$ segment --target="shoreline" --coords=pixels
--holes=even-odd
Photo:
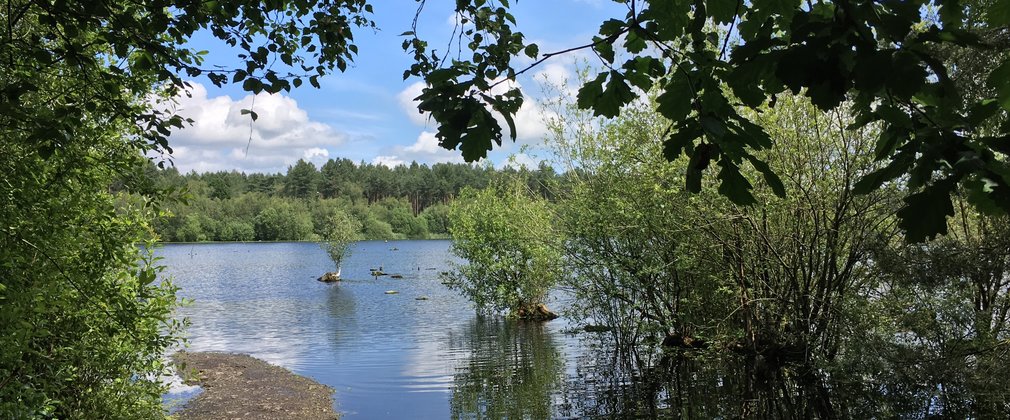
[[[340,418],[333,406],[333,389],[306,377],[295,374],[286,369],[245,354],[210,352],[192,352],[180,351],[171,356],[178,373],[186,384],[198,384],[204,391],[188,402],[171,417],[179,420],[192,419],[271,419],[286,418],[331,420]]]

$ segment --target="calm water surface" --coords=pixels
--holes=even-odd
[[[476,316],[469,302],[439,282],[439,273],[447,270],[449,241],[359,241],[342,268],[342,283],[325,285],[314,279],[334,267],[319,245],[307,243],[168,244],[157,251],[182,297],[194,300],[191,305],[180,309],[177,315],[192,320],[187,333],[190,351],[245,352],[335,388],[335,407],[346,416],[366,418],[446,418],[452,416],[493,415],[545,417],[566,416],[570,398],[561,392],[567,375],[576,375],[576,364],[584,352],[577,337],[561,332],[569,326],[562,320],[541,324],[516,323]],[[386,273],[403,275],[403,279],[371,276],[369,269],[381,267]]]
[[[953,362],[892,363],[869,357],[850,368],[829,370],[767,369],[761,358],[739,359],[717,352],[660,354],[616,358],[598,334],[567,334],[573,327],[562,318],[548,323],[525,323],[475,315],[470,303],[439,282],[439,273],[448,270],[448,241],[357,242],[342,269],[344,281],[336,284],[317,283],[316,278],[333,267],[325,253],[313,243],[186,244],[166,245],[157,250],[183,296],[195,302],[177,312],[193,322],[188,331],[190,350],[248,353],[335,388],[335,408],[350,418],[579,418],[592,417],[689,418],[1010,418],[1010,390],[1005,379],[969,364]],[[404,278],[371,277],[370,267]],[[563,301],[548,302],[553,309],[564,309]]]

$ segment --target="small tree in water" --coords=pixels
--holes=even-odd
[[[361,230],[361,223],[352,216],[345,212],[337,210],[330,219],[329,226],[325,233],[324,240],[321,245],[326,251],[334,263],[337,270],[338,276],[342,261],[350,255],[349,245],[359,238]]]
[[[453,254],[467,260],[444,275],[451,288],[458,290],[472,301],[480,312],[508,311],[509,315],[524,319],[551,320],[557,316],[546,309],[544,303],[550,288],[557,283],[561,275],[560,238],[552,228],[552,212],[546,200],[534,196],[522,180],[514,179],[506,182],[494,183],[483,190],[465,189],[451,207],[449,215]]]

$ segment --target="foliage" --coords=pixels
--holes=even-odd
[[[551,208],[545,200],[532,196],[523,183],[513,179],[494,184],[483,190],[464,189],[459,199],[451,205],[449,217],[452,240],[451,252],[467,262],[455,266],[447,276],[451,288],[458,290],[472,301],[480,312],[486,313],[506,310],[515,317],[523,312],[529,313],[546,299],[549,290],[561,277],[560,235],[553,229]]]
[[[901,239],[896,212],[901,206],[901,187],[890,184],[864,195],[854,194],[859,177],[884,165],[874,160],[874,141],[881,124],[853,129],[844,109],[825,113],[801,96],[781,95],[775,108],[747,115],[778,139],[777,147],[757,155],[781,176],[779,185],[751,170],[743,174],[765,181],[753,184],[755,205],[739,206],[717,194],[721,185],[702,180],[699,194],[692,194],[669,179],[690,170],[684,158],[668,163],[655,152],[661,145],[649,140],[665,128],[665,120],[644,102],[604,122],[560,99],[552,126],[561,162],[568,169],[570,186],[559,196],[558,215],[566,237],[564,262],[573,271],[567,284],[574,293],[576,313],[585,322],[610,326],[619,349],[634,351],[646,344],[657,345],[663,333],[716,341],[710,348],[744,355],[748,372],[766,372],[784,392],[803,396],[805,417],[831,418],[862,413],[915,413],[923,400],[938,401],[936,411],[960,417],[989,417],[1006,410],[1008,392],[995,378],[1004,376],[1010,306],[1007,268],[1010,258],[1006,217],[982,214],[963,197],[957,195],[953,228],[947,236],[911,246]],[[848,406],[852,394],[870,399],[861,406]],[[788,192],[784,198],[775,193],[776,187]]]
[[[147,221],[159,212],[161,197],[175,195],[171,189],[160,192],[142,178],[144,153],[172,152],[166,137],[186,121],[151,104],[185,90],[184,78],[205,75],[218,86],[230,80],[253,92],[281,92],[306,81],[318,87],[318,77],[335,69],[343,70],[355,52],[350,28],[374,26],[367,16],[372,10],[363,0],[262,2],[152,1],[55,2],[11,0],[0,11],[0,83],[0,151],[2,155],[2,255],[0,369],[0,417],[87,418],[131,418],[162,417],[159,378],[163,351],[175,342],[175,325],[168,324],[175,293],[168,282],[156,283],[157,268],[136,247],[150,236]],[[203,66],[204,53],[189,49],[186,41],[201,30],[239,50],[240,67]],[[214,224],[208,217],[183,218],[183,235],[199,241],[210,231],[217,237],[249,237],[249,224]],[[213,182],[212,196],[229,198],[230,184]],[[135,194],[132,199],[118,200],[110,191]],[[254,121],[255,111],[244,110]]]
[[[434,235],[447,235],[449,231],[449,206],[442,204],[437,204],[426,208],[422,211],[421,215],[424,219],[430,233]]]
[[[864,194],[897,179],[907,188],[898,217],[908,240],[922,241],[947,231],[947,218],[954,213],[950,197],[963,187],[973,205],[986,211],[1006,213],[1010,208],[1010,170],[1005,143],[1010,132],[1010,56],[1000,52],[1007,50],[1010,15],[1004,1],[919,0],[895,2],[852,0],[764,0],[744,1],[722,0],[622,1],[628,8],[625,16],[604,21],[592,42],[562,51],[540,55],[536,44],[527,44],[507,3],[468,0],[455,3],[463,36],[447,49],[464,51],[450,61],[438,55],[411,31],[402,48],[414,54],[416,63],[404,76],[421,76],[428,84],[419,97],[420,107],[440,123],[437,137],[443,148],[460,149],[467,160],[480,159],[504,135],[492,112],[502,115],[514,137],[512,118],[523,100],[517,88],[506,83],[552,56],[589,49],[601,60],[604,70],[580,87],[576,104],[597,116],[615,117],[643,91],[659,90],[653,108],[669,122],[653,139],[663,143],[662,153],[668,160],[689,157],[685,186],[691,192],[700,192],[702,175],[713,165],[718,166],[719,192],[738,205],[756,203],[752,181],[757,175],[776,185],[779,174],[757,155],[775,145],[773,137],[735,104],[751,109],[776,106],[777,98],[787,92],[805,96],[822,111],[845,109],[854,128],[881,124],[874,147],[875,160],[888,163],[860,176],[855,192]],[[537,61],[518,71],[510,65],[520,55]],[[921,11],[927,7],[939,11],[937,19],[923,21]],[[989,55],[993,60],[974,60],[966,67],[965,55]],[[950,55],[951,48],[968,52]],[[978,81],[964,89],[969,79]]]
[[[569,287],[575,292],[577,312],[592,322],[611,326],[620,346],[633,346],[651,338],[656,344],[664,334],[728,341],[744,352],[789,352],[807,362],[818,357],[830,358],[840,350],[840,330],[853,322],[849,308],[866,303],[864,293],[875,287],[875,276],[866,268],[875,265],[870,252],[897,235],[894,219],[898,191],[884,188],[867,195],[854,195],[855,179],[877,167],[872,158],[873,127],[851,130],[843,112],[823,113],[802,97],[782,95],[776,107],[750,116],[778,139],[778,147],[757,155],[781,176],[753,185],[755,205],[741,206],[719,196],[725,185],[699,181],[699,195],[669,180],[692,170],[684,158],[669,163],[656,152],[663,146],[650,140],[665,129],[666,119],[643,102],[615,119],[601,122],[562,99],[554,104],[561,118],[551,122],[561,163],[575,174],[568,191],[560,197],[559,213],[566,236],[564,258],[573,271]],[[776,189],[788,192],[783,198]]]
[[[362,226],[364,239],[426,238],[432,235],[447,236],[447,206],[465,186],[484,187],[491,177],[501,174],[514,174],[528,178],[530,186],[546,197],[551,192],[543,186],[556,184],[558,176],[546,163],[535,170],[506,168],[502,170],[467,164],[401,165],[392,168],[364,163],[356,164],[346,159],[331,159],[318,170],[310,163],[301,161],[290,167],[287,174],[247,174],[236,172],[192,173],[181,175],[174,168],[158,169],[152,163],[146,172],[157,188],[188,191],[188,201],[164,204],[173,215],[155,222],[155,229],[165,241],[311,240],[324,237],[331,228],[330,217],[334,211],[343,211],[352,215]]]
[[[338,210],[332,214],[330,221],[330,227],[323,239],[322,245],[325,250],[339,271],[342,261],[350,255],[349,245],[360,237],[361,229],[361,224],[354,218],[345,212]]]
[[[662,126],[652,111],[627,112],[619,118],[592,131],[587,131],[589,115],[574,109],[557,113],[567,117],[550,123],[556,135],[553,140],[563,165],[573,173],[576,165],[580,170],[570,181],[570,191],[562,194],[559,203],[560,225],[568,239],[564,242],[565,260],[572,274],[564,284],[574,293],[573,313],[584,322],[611,327],[619,348],[633,347],[646,337],[658,338],[670,332],[692,337],[712,337],[720,332],[712,321],[725,318],[733,306],[733,297],[719,273],[721,267],[708,257],[721,251],[699,228],[710,222],[717,208],[710,193],[693,196],[668,180],[684,172],[684,162],[667,163],[656,151],[660,145],[649,140]]]
[[[156,197],[148,195],[134,201],[110,192],[112,185],[142,194],[146,189],[140,170],[145,162],[130,136],[135,121],[94,111],[107,92],[94,68],[59,61],[41,66],[30,53],[44,53],[36,43],[45,32],[38,21],[45,16],[29,5],[20,20],[0,11],[0,24],[14,30],[1,32],[0,76],[0,167],[4,168],[0,184],[0,305],[0,418],[163,418],[161,400],[165,350],[178,343],[179,322],[171,320],[176,290],[168,281],[157,280],[161,270],[150,250],[148,219],[158,211]],[[143,98],[117,91],[117,100],[134,110]],[[22,45],[25,56],[11,54]],[[51,39],[53,48],[63,44],[61,40]]]
[[[292,240],[308,237],[312,231],[312,223],[307,212],[297,211],[293,205],[283,201],[265,208],[256,216],[254,223],[255,234],[258,239],[271,241],[280,240]]]

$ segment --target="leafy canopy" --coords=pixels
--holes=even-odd
[[[1010,57],[1006,54],[1010,7],[1006,1],[917,0],[899,1],[845,0],[623,0],[627,15],[602,22],[598,35],[585,45],[543,55],[518,32],[508,1],[458,0],[455,7],[464,25],[460,45],[474,54],[450,59],[427,50],[427,44],[409,31],[403,48],[413,53],[417,62],[404,76],[421,76],[429,85],[419,97],[421,110],[429,112],[440,124],[437,137],[442,147],[461,150],[467,161],[483,158],[494,143],[500,144],[504,133],[491,112],[500,113],[515,138],[512,118],[523,99],[517,88],[498,93],[511,79],[553,56],[580,49],[593,51],[605,69],[578,89],[578,105],[598,116],[614,117],[641,92],[659,87],[656,110],[670,121],[660,139],[667,160],[687,156],[686,188],[697,193],[703,172],[715,165],[721,193],[737,204],[753,204],[752,186],[740,168],[750,164],[772,185],[780,184],[778,176],[754,154],[775,144],[769,134],[737,110],[775,104],[776,96],[788,91],[806,96],[821,110],[832,110],[847,102],[856,122],[853,128],[880,122],[883,126],[874,154],[888,165],[861,176],[855,191],[865,193],[897,180],[907,187],[907,196],[899,215],[908,240],[919,241],[946,232],[946,218],[953,214],[950,196],[963,189],[979,209],[1002,214],[1010,210],[1010,168],[1005,159],[1010,150]],[[958,74],[959,68],[936,53],[949,46],[998,57],[999,61],[972,74]],[[957,78],[985,79],[981,94],[966,95]],[[517,70],[510,59],[522,55],[537,59],[531,66]],[[938,11],[938,19],[923,22],[922,11]],[[969,21],[967,15],[983,17]]]

